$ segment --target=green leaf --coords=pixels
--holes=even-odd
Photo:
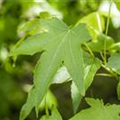
[[[117,92],[118,98],[120,101],[120,81],[117,86]]]
[[[39,19],[33,19],[35,20],[31,20],[20,24],[17,31],[19,35],[20,34],[25,34],[25,33],[29,35],[35,34],[38,33],[41,27]]]
[[[91,84],[93,80],[95,74],[98,69],[100,68],[101,64],[100,60],[95,58],[92,58],[88,53],[84,52],[84,62],[85,66],[84,64],[85,69],[83,70],[85,70],[84,73],[85,73],[84,78],[84,82],[86,90],[88,89],[88,88]],[[54,75],[54,79],[53,83],[61,83],[66,82],[72,80],[72,79],[65,66],[62,66],[57,72],[55,76]],[[81,100],[83,96],[81,94],[76,86],[74,82],[72,82],[71,87],[71,94],[73,106],[74,113],[77,112],[78,107]]]
[[[98,30],[101,34],[104,29],[105,25],[104,24],[104,20],[102,16],[101,16],[99,12],[94,12],[92,13],[91,13],[84,17],[78,22],[82,23],[86,23],[89,27],[93,27],[91,28]]]
[[[114,44],[114,40],[110,37],[103,34],[101,34],[96,38],[98,39],[88,43],[88,45],[92,50],[92,51],[96,52],[100,52],[100,51],[104,50],[104,44],[106,40],[106,50],[110,50],[113,44]]]
[[[120,74],[120,63],[119,65],[120,58],[120,54],[119,53],[115,53],[113,54],[112,54],[110,58],[108,60],[107,67],[108,67],[117,73]]]
[[[49,90],[48,90],[40,105],[39,108],[41,111],[45,109],[46,105],[50,110],[54,104],[55,107],[56,105],[57,107],[57,102],[56,98],[53,93]]]
[[[93,80],[95,74],[98,69],[100,68],[101,64],[100,60],[95,58],[92,58],[88,53],[84,52],[84,64],[85,68],[84,71],[85,69],[84,74],[85,72],[84,79],[85,89],[87,90],[88,88],[91,84]],[[71,94],[73,107],[74,113],[77,112],[78,107],[80,102],[83,97],[76,86],[74,82],[72,82],[71,87]],[[72,79],[65,66],[62,66],[57,72],[55,76],[54,75],[54,79],[53,83],[61,83],[66,82],[72,80]]]
[[[62,118],[56,107],[53,106],[52,113],[52,115],[50,116],[47,115],[43,116],[42,117],[40,120],[62,120]]]
[[[17,46],[13,46],[15,47],[11,50],[10,55],[11,56],[26,55],[32,55],[38,52],[41,52],[44,48],[44,47],[48,42],[49,39],[48,38],[44,32],[43,34],[39,34],[35,35],[32,36],[27,38],[26,40],[21,42],[21,41],[17,44],[15,45]]]
[[[83,110],[70,119],[71,120],[120,120],[120,115],[119,117],[120,109],[120,105],[114,105],[116,104],[112,105],[104,105],[103,102],[97,99],[97,100],[91,98],[87,98],[86,101],[91,107]]]
[[[86,94],[85,93],[84,80],[84,67],[83,54],[81,46],[81,44],[87,42],[90,38],[89,34],[85,26],[85,24],[80,24],[70,29],[68,27],[65,23],[61,21],[56,18],[52,18],[52,19],[41,20],[41,24],[47,32],[37,35],[41,38],[35,39],[33,38],[29,40],[27,40],[21,43],[11,54],[12,55],[16,56],[20,54],[31,54],[31,55],[42,50],[44,51],[41,56],[36,66],[34,76],[34,86],[32,90],[30,92],[26,103],[23,107],[21,111],[20,120],[24,120],[33,108],[34,106],[36,109],[36,113],[38,113],[39,105],[41,102],[51,83],[56,72],[64,60],[64,63],[68,71],[79,90],[82,95]]]
[[[95,74],[100,67],[101,65],[100,60],[96,59],[93,59],[92,57],[92,61],[90,60],[88,60],[92,62],[91,63],[86,65],[85,69],[85,73],[84,71],[85,74],[84,79],[85,87],[86,91],[91,84],[95,75]],[[83,96],[81,95],[78,89],[75,85],[76,84],[72,83],[71,88],[71,97],[72,95],[73,108],[74,112],[76,112],[79,106],[79,104]]]
[[[93,39],[95,39],[97,37],[98,33],[102,33],[104,31],[105,27],[105,23],[104,19],[100,13],[98,12],[95,12],[91,13],[81,19],[80,20],[78,23],[86,23],[90,33]]]
[[[40,25],[40,19],[36,19],[38,18],[25,22],[21,23],[18,27],[18,31],[17,29],[18,34],[20,37],[32,35],[38,34],[42,32],[44,32],[44,28],[43,30],[41,23]],[[40,15],[39,15],[41,19],[53,18],[51,17],[53,16],[49,14],[51,13],[45,12],[40,12]]]
[[[97,71],[101,66],[101,63],[99,59],[96,58],[92,60],[91,64],[87,65],[85,68],[85,74],[84,78],[85,82],[85,86],[86,90],[87,90],[89,86],[90,86],[93,81],[95,75]]]
[[[40,12],[40,16],[39,14],[40,18],[45,19],[51,18],[52,16],[49,12],[45,11],[44,12]]]
[[[110,48],[110,51],[114,53],[118,51],[120,51],[120,42],[118,42],[114,43]]]

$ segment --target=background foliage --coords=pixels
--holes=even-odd
[[[88,42],[87,46],[83,45],[83,50],[91,52],[88,48],[89,47],[97,58],[104,62],[106,62],[103,57],[102,52],[104,56],[104,44],[106,41],[106,46],[107,62],[106,67],[102,66],[100,69],[100,64],[98,59],[90,60],[91,56],[84,54],[85,64],[90,66],[85,69],[92,71],[92,75],[90,72],[86,78],[86,82],[90,79],[94,78],[94,82],[90,81],[86,84],[87,93],[86,91],[86,97],[98,98],[103,100],[105,104],[108,103],[112,104],[114,103],[119,104],[120,94],[120,84],[119,80],[120,68],[119,62],[120,58],[120,33],[120,13],[119,11],[120,7],[120,3],[117,1],[113,1],[117,4],[112,4],[109,24],[108,33],[106,32],[109,14],[110,1],[98,0],[80,0],[72,1],[68,0],[64,1],[56,0],[55,1],[51,0],[41,2],[29,1],[30,2],[20,0],[16,1],[2,0],[0,3],[0,84],[0,120],[15,120],[19,118],[20,109],[25,102],[27,98],[27,94],[30,90],[32,86],[33,82],[33,78],[34,68],[41,53],[37,53],[32,56],[26,56],[20,55],[16,61],[16,57],[10,58],[9,56],[9,52],[18,46],[23,41],[30,36],[44,32],[39,25],[39,19],[44,19],[51,18],[51,16],[55,16],[60,19],[61,19],[70,27],[80,23],[86,23],[88,29],[92,38],[91,42]],[[93,114],[91,110],[98,108],[98,111],[103,111],[102,108],[104,104],[98,100],[86,99],[87,103],[83,97],[83,100],[79,94],[71,96],[71,89],[72,87],[75,91],[74,84],[71,88],[71,81],[69,81],[70,77],[63,66],[58,72],[58,75],[55,76],[55,83],[59,83],[50,86],[50,91],[46,94],[49,100],[42,103],[40,107],[40,117],[46,113],[44,109],[47,103],[48,108],[52,110],[52,115],[50,119],[52,120],[52,117],[58,119],[66,119],[77,120],[77,116],[71,118],[77,108],[80,101],[76,101],[77,99],[81,100],[78,110],[79,111],[84,108],[88,108],[88,112],[90,108],[91,114]],[[119,106],[105,106],[105,108],[110,114],[112,109],[113,111],[118,110],[111,115],[116,116],[115,120],[120,119],[117,116],[119,111]],[[34,110],[33,110],[27,119],[30,120],[37,119]],[[86,112],[84,111],[79,113],[82,120],[86,116]],[[58,110],[54,107],[52,108],[51,104],[58,105]],[[44,116],[40,119],[48,119],[48,116]],[[65,81],[67,78],[68,82],[61,82],[61,80]],[[102,117],[105,113],[100,112]],[[87,102],[91,107],[89,108],[88,107]],[[109,116],[105,119],[110,119]],[[77,95],[78,98],[74,100]],[[96,72],[98,73],[94,76]],[[72,105],[73,102],[74,108]],[[17,43],[17,45],[14,44]]]

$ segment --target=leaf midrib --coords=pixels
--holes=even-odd
[[[59,45],[58,46],[52,60],[50,63],[50,65],[48,69],[50,73],[52,67],[52,63],[53,64],[55,59],[58,54],[56,54],[60,52],[58,51],[62,49],[60,49],[65,40],[65,37],[69,34],[66,34],[63,38]],[[49,75],[48,71],[47,74],[44,76],[47,76],[46,79]]]

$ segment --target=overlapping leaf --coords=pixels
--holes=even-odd
[[[110,50],[112,46],[113,44],[114,46],[114,40],[110,37],[103,34],[100,34],[97,38],[97,39],[93,41],[88,43],[88,44],[92,51],[96,52],[100,52],[100,51],[104,50],[104,44],[106,40],[106,50],[110,51]]]
[[[84,71],[85,75],[84,73],[84,81],[85,89],[87,90],[88,88],[91,84],[95,75],[95,74],[100,67],[101,65],[101,63],[99,59],[91,57],[87,52],[84,52],[83,56],[84,60],[84,69],[85,67]],[[72,80],[72,79],[65,66],[63,66],[56,72],[58,73],[54,76],[54,80],[53,83],[61,83],[66,82]],[[79,106],[80,102],[83,97],[80,93],[80,92],[76,86],[74,82],[72,82],[71,87],[71,95],[72,99],[73,107],[74,112],[76,112]]]
[[[120,120],[120,115],[119,117],[120,109],[120,105],[104,105],[103,102],[97,99],[98,100],[95,100],[91,98],[87,98],[86,100],[87,102],[91,107],[87,109],[83,110],[77,114],[72,118],[69,120]]]
[[[85,26],[85,24],[80,24],[70,29],[68,27],[65,23],[61,21],[56,18],[52,18],[52,19],[45,20],[41,20],[41,24],[44,28],[46,32],[39,34],[40,35],[30,37],[30,38],[17,46],[11,53],[12,56],[16,56],[22,54],[27,54],[31,55],[37,52],[44,51],[41,56],[36,66],[34,76],[34,86],[32,90],[30,91],[26,104],[23,106],[20,117],[21,120],[25,119],[32,109],[34,107],[36,108],[36,112],[38,112],[38,108],[48,88],[52,82],[54,75],[64,60],[64,63],[74,82],[82,95],[86,94],[85,93],[84,80],[84,68],[83,63],[84,65],[83,58],[83,54],[81,48],[81,44],[87,42],[90,38],[89,34]]]
[[[90,59],[86,62],[90,61],[90,64],[86,64],[85,71],[84,81],[85,85],[85,86],[86,91],[91,84],[95,75],[95,74],[100,67],[101,65],[100,61],[97,59]],[[71,93],[73,105],[74,112],[76,112],[79,106],[81,100],[83,96],[81,95],[78,89],[74,83],[71,85]]]
[[[93,40],[96,39],[96,38],[98,34],[103,32],[105,28],[105,24],[104,17],[98,12],[95,12],[91,13],[81,19],[80,20],[78,23],[86,23],[88,28]]]
[[[47,105],[48,109],[51,109],[54,105],[56,107],[57,106],[57,102],[56,98],[53,93],[49,90],[48,90],[40,105],[39,107],[40,111],[44,110],[46,107]]]

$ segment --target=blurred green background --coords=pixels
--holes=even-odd
[[[14,44],[18,42],[19,40],[33,34],[29,31],[34,28],[25,29],[24,31],[20,30],[20,27],[27,21],[48,16],[48,12],[50,15],[54,15],[61,19],[69,25],[73,25],[77,23],[81,18],[91,13],[96,11],[103,10],[103,14],[107,13],[102,7],[103,3],[107,4],[101,0],[48,0],[43,2],[32,0],[27,1],[19,0],[0,0],[0,120],[18,120],[20,110],[22,106],[25,102],[27,97],[27,93],[31,87],[34,67],[38,59],[40,54],[36,54],[33,56],[19,56],[17,60],[8,57],[10,51]],[[117,82],[114,78],[104,77],[100,77],[96,76],[91,86],[88,90],[86,96],[94,97],[103,99],[105,103],[118,103],[116,90]],[[70,82],[68,83],[60,84],[51,86],[51,89],[58,101],[58,108],[64,119],[68,119],[73,115],[73,111],[71,99],[70,94]],[[109,36],[113,37],[116,42],[120,41],[120,20],[116,19],[118,20],[116,24],[113,19],[110,19]],[[33,111],[27,120],[33,120],[37,119]],[[83,99],[79,109],[87,107]],[[104,15],[105,25],[107,19],[106,15]],[[99,71],[103,71],[102,69]]]

